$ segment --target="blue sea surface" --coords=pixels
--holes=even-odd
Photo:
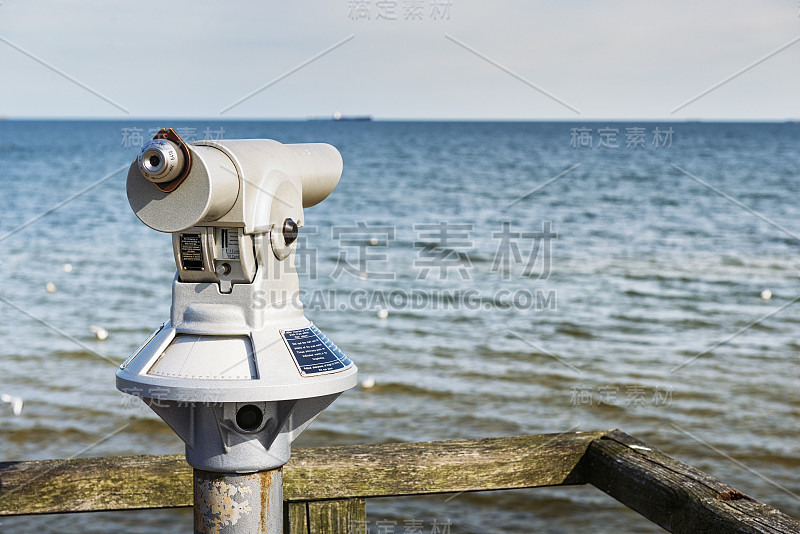
[[[294,447],[456,439],[618,428],[795,517],[800,517],[800,338],[800,149],[800,123],[647,123],[228,121],[0,121],[0,231],[3,290],[0,305],[0,392],[25,399],[22,414],[15,417],[9,404],[0,403],[0,461],[183,452],[183,443],[141,402],[115,390],[115,366],[169,316],[174,263],[170,236],[149,229],[132,214],[125,193],[125,174],[142,143],[161,127],[174,127],[188,139],[270,138],[286,143],[327,142],[339,148],[345,164],[342,179],[327,201],[306,210],[298,257],[306,315],[358,365],[361,379],[375,378],[373,387],[348,390],[305,431]],[[378,521],[394,522],[396,533],[421,522],[424,533],[449,522],[450,533],[658,532],[662,530],[591,486],[368,500],[371,532],[378,532]],[[0,518],[0,532],[166,532],[192,530],[191,509]],[[109,338],[100,342],[90,327],[105,327]]]

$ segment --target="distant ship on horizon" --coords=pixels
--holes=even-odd
[[[310,116],[306,119],[312,121],[318,120],[327,121],[372,121],[373,117],[370,115],[344,115],[338,111],[329,117],[325,116],[319,117],[314,116]]]

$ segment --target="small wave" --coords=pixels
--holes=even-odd
[[[119,364],[122,364],[125,360],[127,356],[123,356],[110,354],[106,354],[99,346],[97,352],[91,352],[87,350],[61,350],[52,352],[52,357],[59,359],[74,360],[98,360],[99,354],[106,358]],[[87,342],[91,342],[93,340],[87,338]]]
[[[395,382],[378,382],[374,387],[370,389],[370,394],[377,393],[383,395],[401,395],[417,397],[427,397],[431,399],[448,399],[454,396],[452,392],[441,390],[436,390],[414,385]]]
[[[591,332],[577,325],[569,323],[563,323],[556,327],[556,332],[570,336],[576,338],[587,339],[595,337]]]

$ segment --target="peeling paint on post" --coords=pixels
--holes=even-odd
[[[282,469],[250,474],[234,474],[216,473],[194,470],[194,531],[199,534],[281,534],[283,516]]]

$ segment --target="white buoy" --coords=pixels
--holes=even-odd
[[[52,282],[48,282],[45,287],[46,287],[46,291],[49,293],[55,293],[57,290],[57,286]]]
[[[359,273],[359,278],[362,280],[367,280],[368,278],[368,273],[364,272],[360,272],[362,273]]]
[[[377,313],[377,317],[380,319],[387,319],[389,314],[387,309],[380,309]]]
[[[374,387],[375,385],[375,380],[374,378],[371,374],[368,378],[364,379],[361,383],[361,388],[364,389],[369,389]]]
[[[760,293],[760,297],[764,300],[767,301],[771,299],[773,295],[772,293],[768,288]]]
[[[108,332],[105,328],[95,325],[90,326],[90,331],[93,332],[98,340],[104,340],[108,338]]]
[[[67,273],[68,273],[72,272],[73,268],[71,264],[70,263],[66,263],[62,265],[62,270]]]
[[[370,245],[374,246],[378,245],[379,241],[379,239],[375,237],[371,237],[369,240]]]
[[[20,415],[22,411],[24,402],[22,398],[5,394],[0,394],[0,401],[11,404],[12,409],[12,413],[16,416]]]

